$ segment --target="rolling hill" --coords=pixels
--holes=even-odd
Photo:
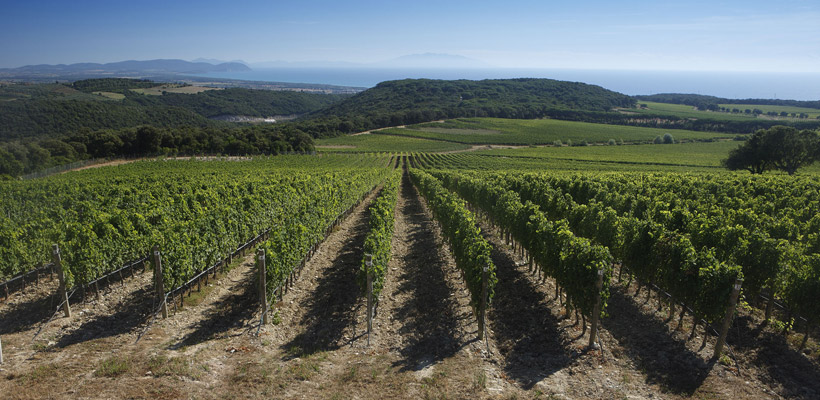
[[[77,81],[72,84],[17,84],[0,87],[0,140],[51,137],[73,133],[79,130],[119,129],[144,125],[166,128],[189,126],[203,127],[221,125],[210,118],[223,115],[239,115],[255,117],[282,115],[303,114],[318,110],[340,100],[344,96],[286,91],[258,90],[237,88],[221,90],[210,90],[192,94],[170,93],[156,96],[141,94],[136,90],[159,85],[159,83],[141,80],[108,78]],[[119,95],[112,99],[111,93]]]
[[[485,80],[480,81],[413,79],[383,82],[372,88],[302,118],[316,137],[329,136],[391,126],[410,124],[460,117],[536,118],[545,117],[560,117],[571,113],[615,114],[610,111],[619,107],[634,107],[636,101],[628,96],[593,85],[547,79],[523,79]]]

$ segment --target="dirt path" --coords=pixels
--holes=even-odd
[[[55,313],[58,303],[56,295],[57,285],[57,278],[43,279],[38,287],[12,295],[8,302],[0,304],[0,334],[5,334],[4,338],[15,346],[4,344],[4,354],[22,357],[33,357],[32,353],[24,348],[29,347],[35,351],[56,351],[88,340],[116,336],[134,329],[142,323],[141,319],[151,311],[151,274],[137,269],[136,274],[119,282],[114,282],[100,290],[99,299],[89,289],[84,298],[78,289],[71,298],[72,318],[64,318],[62,311]]]
[[[478,327],[469,302],[470,296],[452,257],[448,246],[443,242],[440,231],[433,222],[431,213],[405,175],[396,207],[396,222],[392,251],[393,257],[386,273],[385,283],[380,302],[374,343],[380,350],[388,352],[396,358],[393,365],[403,372],[424,380],[440,374],[447,374],[448,379],[442,379],[439,390],[449,397],[483,397],[504,392],[515,393],[514,387],[504,380],[493,353],[494,345],[477,341]],[[430,393],[420,390],[407,393],[419,398]]]
[[[360,302],[356,278],[360,262],[363,256],[362,249],[367,230],[369,215],[366,208],[376,196],[375,192],[369,195],[326,239],[319,247],[316,253],[307,263],[295,284],[276,306],[282,322],[269,331],[285,351],[292,351],[307,354],[336,349],[351,344],[361,335],[362,329],[355,317]]]
[[[258,326],[260,313],[255,276],[255,259],[250,251],[240,263],[218,279],[207,284],[205,290],[207,294],[193,306],[187,306],[182,308],[170,307],[174,312],[173,317],[157,323],[157,328],[170,333],[166,339],[169,349],[180,349],[187,348],[186,352],[196,351],[201,346],[207,346],[207,341],[239,336],[248,333]],[[194,291],[192,295],[201,296]]]
[[[64,173],[74,171],[78,171],[88,169],[113,166],[121,165],[141,160],[142,159],[131,159],[127,160],[123,159],[114,160],[95,164],[88,165],[65,171],[60,173]]]
[[[60,311],[50,322],[46,323],[57,307],[56,298],[52,295],[56,290],[56,279],[42,283],[37,290],[19,295],[0,307],[0,333],[2,337],[5,364],[0,369],[0,393],[9,398],[71,397],[85,391],[84,386],[89,374],[88,368],[95,368],[99,362],[113,352],[118,352],[134,340],[136,333],[146,320],[153,306],[152,297],[151,274],[150,270],[145,273],[138,272],[133,276],[102,289],[99,300],[93,293],[87,293],[84,301],[78,292],[72,298],[72,318],[65,318]]]

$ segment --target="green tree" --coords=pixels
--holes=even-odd
[[[0,148],[0,176],[5,175],[18,176],[23,170],[23,166],[14,156],[14,155],[2,148]]]
[[[51,157],[50,152],[37,144],[33,143],[30,143],[26,145],[28,152],[29,167],[28,170],[32,171],[50,167],[51,165],[50,161]]]
[[[674,144],[675,142],[674,138],[670,133],[666,133],[663,137],[663,144]]]
[[[776,168],[784,171],[791,175],[795,173],[797,169],[811,164],[817,160],[816,151],[818,139],[818,135],[814,132],[806,130],[798,132],[795,128],[779,126],[768,129],[768,134],[770,146],[769,150],[772,151],[773,164]]]
[[[161,134],[159,130],[151,126],[142,126],[137,129],[136,134],[135,153],[145,155],[158,153],[161,145]]]
[[[753,135],[740,146],[730,151],[728,158],[722,161],[723,166],[730,170],[747,170],[753,174],[761,174],[772,167],[771,163],[763,143],[763,135],[759,132]]]
[[[809,165],[820,158],[820,138],[817,133],[808,130],[800,131],[792,127],[776,126],[766,130],[759,130],[754,134],[742,145],[730,152],[728,158],[722,161],[725,168],[732,170],[746,169],[755,174],[761,174],[767,170],[775,168],[782,170],[792,176],[799,168]]]

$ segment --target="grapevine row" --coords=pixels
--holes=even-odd
[[[7,276],[29,269],[48,259],[52,242],[60,245],[69,286],[87,283],[122,265],[127,261],[144,256],[151,245],[159,245],[163,254],[163,280],[166,288],[177,287],[204,268],[213,264],[253,237],[269,228],[275,234],[283,230],[282,224],[294,225],[295,221],[314,213],[323,214],[338,201],[346,199],[334,195],[356,189],[362,193],[381,179],[386,169],[365,166],[374,157],[314,157],[298,156],[235,162],[199,162],[193,161],[143,162],[117,167],[116,172],[85,171],[33,181],[4,183],[0,205],[0,275]]]
[[[511,195],[516,194],[523,200],[534,202],[547,218],[565,226],[568,232],[591,240],[609,249],[617,259],[628,265],[642,282],[658,284],[678,300],[690,306],[697,315],[711,323],[724,316],[733,285],[742,275],[738,267],[719,262],[707,251],[697,251],[686,237],[662,229],[659,225],[633,218],[620,217],[611,209],[579,205],[530,176],[526,179],[488,174],[474,174],[473,178],[452,173],[440,173],[443,179],[455,188],[470,185],[460,191],[470,191],[470,186],[492,188],[497,184],[501,191],[512,190]]]
[[[471,304],[476,311],[484,304],[489,304],[494,296],[494,289],[497,282],[496,269],[490,258],[491,245],[482,237],[474,216],[467,208],[465,202],[443,187],[438,180],[426,172],[416,169],[410,169],[410,177],[430,207],[435,219],[440,223],[444,236],[450,244],[456,264],[462,272],[471,295]],[[487,267],[487,297],[482,300],[482,273]]]
[[[369,230],[364,242],[363,251],[365,255],[371,255],[363,257],[357,280],[363,294],[367,289],[367,278],[368,272],[372,277],[372,290],[373,298],[377,301],[383,287],[386,268],[391,258],[391,246],[394,229],[394,212],[396,205],[401,172],[397,169],[386,181],[378,196],[369,207]]]
[[[744,288],[747,298],[753,299],[764,290],[785,302],[791,312],[801,314],[813,325],[820,319],[820,305],[815,301],[805,301],[820,295],[820,215],[810,211],[817,208],[818,184],[809,179],[795,180],[788,184],[774,178],[712,178],[692,177],[688,179],[651,177],[640,184],[624,182],[624,194],[612,189],[613,181],[621,183],[623,178],[591,179],[587,178],[572,182],[565,178],[545,178],[552,184],[571,194],[576,201],[585,202],[592,208],[597,204],[610,205],[618,211],[645,218],[655,222],[667,229],[687,235],[696,247],[714,249],[716,258],[741,265],[745,277]],[[770,316],[772,301],[768,301],[766,319]],[[681,200],[673,200],[679,193]]]
[[[527,250],[530,256],[541,268],[543,274],[554,279],[566,294],[568,303],[573,305],[586,317],[592,317],[595,305],[600,295],[600,311],[604,311],[608,297],[612,270],[612,258],[605,247],[592,244],[589,240],[575,236],[570,230],[566,220],[551,221],[531,202],[522,203],[518,195],[495,184],[453,173],[434,172],[434,175],[442,178],[445,186],[455,191],[470,203],[484,211],[493,223],[498,225],[512,236],[514,240]],[[596,287],[599,271],[603,274],[601,289]]]

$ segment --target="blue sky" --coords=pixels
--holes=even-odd
[[[496,67],[725,71],[820,72],[820,4],[817,0],[741,1],[584,1],[564,2],[540,0],[474,1],[231,1],[63,1],[13,0],[4,5],[0,27],[0,68],[43,63],[109,62],[130,59],[178,58],[190,60],[196,58],[240,59],[249,62],[326,60],[356,62],[377,62],[408,54],[445,53],[474,58]]]

